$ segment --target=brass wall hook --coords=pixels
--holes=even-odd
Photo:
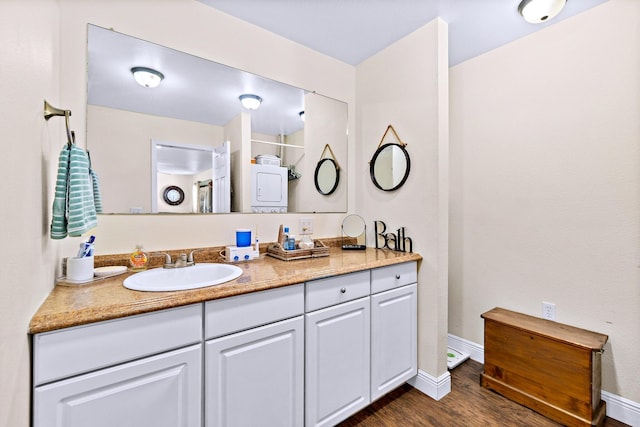
[[[71,110],[67,110],[61,109],[54,107],[45,100],[44,101],[44,118],[48,121],[51,117],[58,116],[65,116],[65,122],[67,138],[69,147],[75,143],[75,138],[70,128],[69,118],[71,115]]]
[[[45,100],[44,101],[44,118],[48,121],[51,117],[58,116],[71,116],[71,111],[69,110],[65,110],[54,107]]]

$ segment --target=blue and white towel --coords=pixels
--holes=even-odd
[[[50,235],[52,239],[62,239],[68,236],[80,236],[87,231],[97,226],[97,217],[96,213],[100,213],[102,209],[97,177],[91,169],[90,160],[87,152],[74,144],[74,145],[64,147],[60,154],[53,206],[53,212]]]

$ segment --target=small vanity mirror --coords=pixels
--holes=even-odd
[[[356,214],[353,214],[346,216],[342,223],[342,249],[349,250],[362,250],[366,249],[366,226],[362,217]],[[354,237],[356,243],[350,243]],[[345,238],[351,238],[347,242],[345,242]]]

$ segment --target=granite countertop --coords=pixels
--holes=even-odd
[[[329,256],[290,261],[283,261],[265,255],[261,249],[260,259],[233,264],[243,269],[243,274],[235,280],[214,286],[184,291],[154,292],[133,291],[123,287],[123,280],[133,273],[129,272],[83,285],[70,285],[59,282],[32,318],[29,327],[29,333],[34,334],[101,321],[113,319],[232,296],[300,283],[310,280],[422,259],[419,254],[399,252],[389,250],[369,248],[365,250],[345,251],[338,247],[330,247]],[[204,260],[200,262],[211,262],[216,260]]]

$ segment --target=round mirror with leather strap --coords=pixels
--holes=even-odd
[[[323,195],[330,195],[337,189],[339,182],[340,175],[338,166],[334,160],[330,158],[323,158],[317,164],[314,177],[315,186],[318,192]]]
[[[396,143],[389,143],[380,146],[374,154],[370,163],[370,174],[372,181],[377,188],[384,191],[393,191],[401,187],[406,181],[409,175],[411,162],[409,155],[404,146]]]

